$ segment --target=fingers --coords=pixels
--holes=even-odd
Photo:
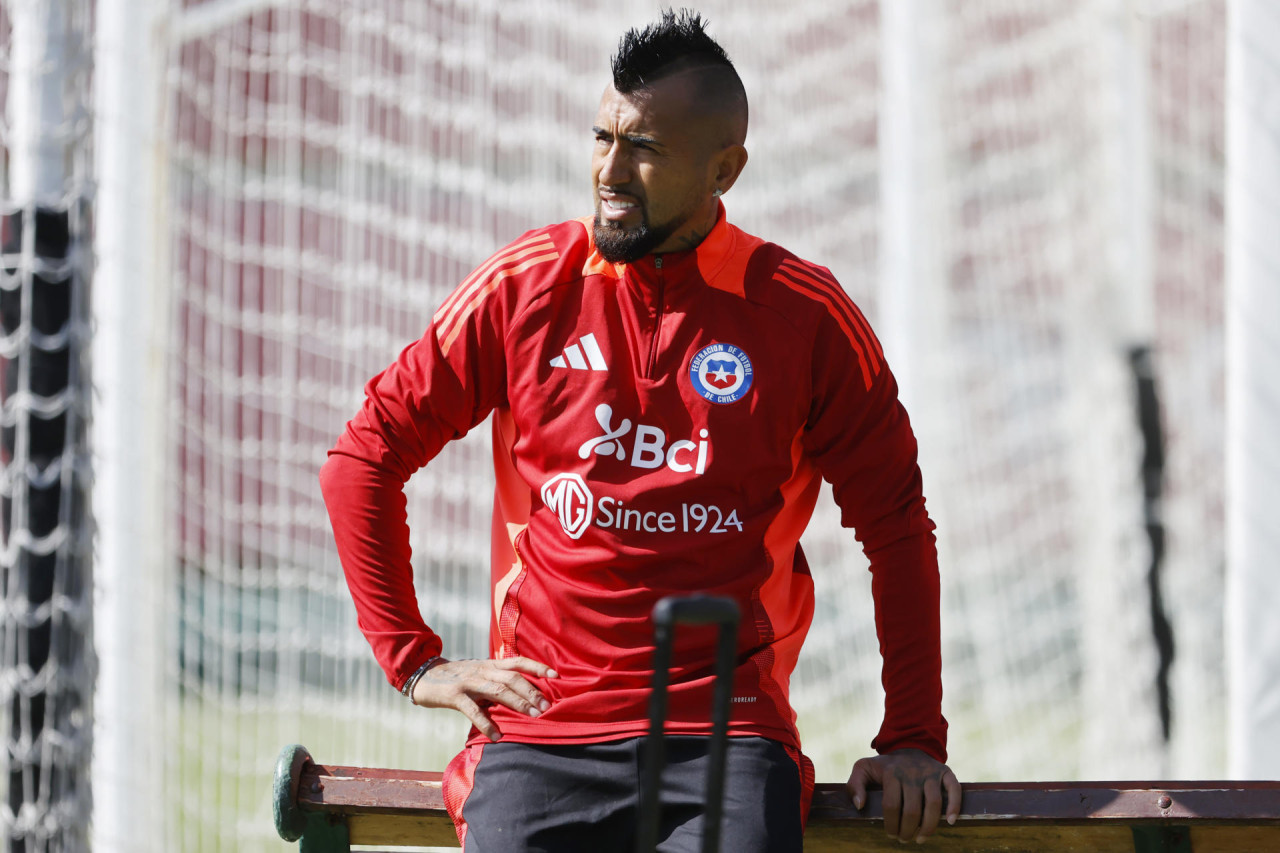
[[[901,841],[924,840],[919,837],[923,816],[923,807],[925,796],[919,784],[913,781],[902,785],[902,805],[899,830],[896,837]]]
[[[903,812],[903,790],[902,785],[896,774],[890,773],[883,780],[883,811],[885,831],[892,838],[902,838],[899,831]]]
[[[962,792],[959,781],[950,769],[944,767],[941,776],[929,776],[924,780],[922,789],[923,801],[923,810],[919,826],[915,833],[915,842],[922,843],[935,832],[943,812],[943,791],[945,786],[946,794],[946,817],[949,825],[954,825],[960,813]],[[908,836],[907,822],[904,809],[903,827],[900,839],[905,840]]]
[[[545,678],[559,678],[559,673],[548,665],[520,656],[491,661],[496,667],[504,669],[512,669]]]
[[[859,809],[867,804],[867,760],[864,759],[854,763],[854,772],[849,773],[849,780],[845,784],[845,788],[849,789],[849,796],[854,802],[854,807]]]
[[[946,792],[947,802],[946,817],[949,825],[954,825],[959,816],[962,805],[962,790],[961,785],[954,773],[948,768],[943,775],[942,782]]]
[[[847,784],[847,788],[854,804],[857,809],[861,810],[866,802],[866,791],[869,783],[878,783],[879,774],[875,772],[878,766],[872,759],[865,758],[859,760],[855,763]]]
[[[518,673],[522,672],[544,678],[557,678],[559,673],[545,664],[522,657],[515,657],[491,662],[499,672],[493,678],[507,687],[491,699],[519,712],[535,717],[550,709],[550,703],[542,693]]]
[[[537,717],[550,708],[550,703],[543,694],[521,675],[511,670],[496,669],[487,679],[479,684],[473,698],[479,696],[490,702],[502,705],[520,713],[533,717]]]
[[[942,786],[937,778],[931,776],[924,781],[923,788],[923,810],[919,827],[914,838],[918,842],[922,842],[936,831],[941,815],[942,807]]]
[[[495,741],[501,738],[501,732],[483,709],[484,704],[498,704],[534,718],[550,709],[550,701],[520,673],[550,678],[558,677],[558,673],[547,665],[525,658],[511,658],[500,660],[467,660],[442,662],[427,670],[415,685],[413,699],[414,703],[427,707],[446,707],[455,709],[468,718],[483,735]]]
[[[489,717],[476,702],[466,695],[462,695],[456,700],[455,709],[462,713],[470,722],[478,730],[492,742],[500,741],[502,733]]]
[[[948,823],[954,825],[960,814],[962,789],[957,777],[948,767],[919,750],[905,749],[888,754],[858,760],[846,784],[856,808],[862,809],[867,801],[867,786],[878,785],[883,789],[882,814],[887,835],[905,843],[913,840],[920,844],[935,833],[945,809]]]

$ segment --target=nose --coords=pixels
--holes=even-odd
[[[597,184],[607,186],[621,186],[626,184],[630,181],[631,175],[630,159],[621,144],[616,140],[598,155],[597,170]]]

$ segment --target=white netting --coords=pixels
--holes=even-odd
[[[886,319],[881,242],[903,239],[922,260],[908,325],[880,330],[910,357],[912,404],[930,508],[938,521],[944,585],[945,677],[954,764],[966,780],[1220,774],[1221,666],[1222,478],[1222,99],[1225,0],[1173,3],[914,0],[911,32],[885,28],[878,0],[795,4],[715,1],[700,6],[741,71],[752,102],[751,163],[725,203],[737,224],[830,267],[878,327]],[[169,62],[163,119],[165,279],[172,295],[167,460],[166,570],[172,582],[164,718],[173,724],[165,768],[169,850],[243,849],[272,837],[266,780],[278,748],[297,740],[324,761],[441,768],[462,740],[461,718],[413,709],[388,686],[355,626],[315,481],[324,453],[361,401],[363,383],[420,333],[439,302],[473,266],[524,229],[588,212],[590,125],[618,34],[657,15],[652,3],[370,2],[209,2],[168,9]],[[842,779],[879,725],[878,660],[864,559],[824,498],[805,543],[819,587],[819,612],[793,688],[806,745],[823,780]],[[455,656],[484,652],[491,473],[485,428],[422,471],[409,488],[417,585],[423,611]],[[1167,433],[1165,594],[1176,631],[1172,749],[1161,746],[1140,473],[1141,445],[1128,350],[1152,346]],[[914,180],[882,171],[884,121],[911,109]],[[912,69],[910,102],[884,101],[883,67],[907,55]],[[919,212],[913,226],[890,234],[884,213],[890,203]]]
[[[1168,603],[1178,634],[1178,662],[1173,671],[1176,720],[1168,772],[1184,777],[1226,772],[1223,666],[1223,611],[1225,486],[1224,475],[1224,256],[1224,127],[1227,52],[1226,27],[1227,0],[1172,4],[1169,12],[1152,18],[1152,166],[1156,174],[1153,232],[1157,310],[1156,342],[1168,442],[1166,519],[1168,530]]]
[[[91,645],[91,529],[88,513],[89,466],[86,433],[89,379],[83,358],[88,342],[88,293],[91,235],[88,207],[91,191],[89,107],[92,75],[84,52],[93,28],[89,2],[0,4],[0,100],[5,118],[0,127],[3,167],[0,179],[0,473],[0,722],[5,737],[0,759],[0,847],[23,853],[87,850],[91,797],[87,778],[91,752],[91,701],[94,673]]]

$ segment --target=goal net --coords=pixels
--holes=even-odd
[[[0,738],[0,843],[6,851],[88,850],[90,807],[91,712],[95,667],[90,639],[92,623],[91,527],[88,511],[90,464],[86,434],[90,383],[86,359],[89,337],[88,285],[91,261],[91,64],[85,59],[93,24],[87,4],[28,3],[15,7],[0,3],[0,284]]]
[[[965,781],[1222,775],[1222,697],[1223,452],[1223,129],[1226,1],[855,0],[809,3],[711,1],[699,6],[740,70],[751,100],[750,164],[725,203],[736,224],[830,268],[880,332],[918,432],[928,507],[937,521],[943,583],[944,685],[953,763]],[[324,454],[361,402],[364,383],[421,333],[438,305],[474,266],[525,229],[589,212],[589,130],[619,34],[656,17],[652,3],[342,2],[338,0],[131,0],[154,23],[115,50],[157,57],[135,84],[155,99],[154,115],[127,128],[152,188],[136,221],[155,235],[140,264],[119,274],[154,282],[156,322],[123,327],[159,353],[114,383],[157,383],[159,404],[132,412],[156,470],[153,491],[110,508],[146,547],[142,561],[112,571],[146,578],[153,650],[117,643],[99,652],[124,668],[150,666],[148,707],[110,714],[142,744],[162,803],[147,812],[157,849],[240,850],[273,837],[267,794],[272,758],[284,743],[303,742],[322,761],[440,769],[465,737],[461,716],[412,708],[386,682],[356,626],[316,482]],[[804,540],[818,590],[818,613],[793,686],[805,746],[823,780],[843,780],[879,726],[882,698],[866,561],[825,497]],[[452,657],[486,652],[491,466],[487,429],[477,429],[416,475],[408,490],[418,604]],[[1173,626],[1174,667],[1162,673],[1161,618]],[[120,783],[93,792],[98,805],[133,802]]]

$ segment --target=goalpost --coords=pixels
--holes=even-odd
[[[96,749],[92,778],[94,792],[93,849],[102,850],[138,849],[138,839],[163,840],[166,808],[141,808],[139,804],[164,802],[170,780],[163,771],[171,748],[172,636],[173,577],[167,563],[165,526],[169,523],[164,473],[170,458],[166,420],[170,293],[164,275],[169,241],[166,229],[164,77],[169,53],[161,4],[131,0],[98,0],[94,44],[97,202],[93,356],[95,383],[93,504],[96,523],[94,640],[100,662],[94,713]]]
[[[1276,582],[1280,554],[1280,525],[1272,511],[1280,481],[1280,450],[1277,446],[1280,399],[1277,395],[1280,359],[1274,325],[1280,316],[1280,249],[1275,238],[1280,224],[1280,80],[1274,49],[1280,38],[1280,9],[1259,0],[1238,0],[1230,6],[1227,120],[1227,154],[1228,290],[1226,326],[1228,346],[1227,451],[1228,520],[1227,649],[1229,712],[1229,773],[1238,778],[1276,778],[1280,770],[1280,698],[1275,662],[1280,654],[1280,583]]]
[[[1236,412],[1255,411],[1267,382],[1228,372],[1225,255],[1253,247],[1233,224],[1275,212],[1242,206],[1255,180],[1234,155],[1268,115],[1259,101],[1227,95],[1227,56],[1252,43],[1226,0],[981,0],[833,0],[809,3],[707,1],[699,7],[741,71],[752,102],[751,163],[725,204],[737,224],[831,268],[880,333],[919,434],[927,504],[937,521],[943,577],[944,675],[953,764],[966,780],[1221,776],[1227,772],[1223,667],[1227,516],[1278,493],[1258,454],[1231,457],[1237,491],[1228,494],[1226,388]],[[437,306],[474,265],[524,229],[588,212],[589,128],[617,36],[656,15],[650,2],[346,2],[342,0],[100,0],[92,17],[93,170],[94,202],[94,478],[97,687],[93,701],[95,850],[234,850],[270,843],[269,765],[283,743],[301,742],[343,764],[441,768],[465,736],[460,716],[414,710],[386,682],[356,627],[315,480],[325,452],[360,403],[363,383],[420,334]],[[804,542],[819,593],[818,612],[793,685],[803,739],[822,779],[842,779],[875,732],[882,709],[865,559],[825,497]],[[454,656],[485,653],[492,452],[484,427],[448,449],[409,485],[416,587],[424,614]],[[32,209],[16,192],[15,70],[27,41],[7,32],[21,0],[0,0],[7,96],[5,218]],[[5,580],[2,699],[19,696],[14,626],[40,609]],[[1266,294],[1262,254],[1230,268],[1241,311]],[[1157,597],[1173,630],[1167,737],[1162,719]],[[30,271],[36,261],[5,249],[5,287]],[[18,834],[19,814],[0,806],[0,836]],[[65,2],[88,28],[88,2]],[[7,485],[23,461],[4,459]]]

